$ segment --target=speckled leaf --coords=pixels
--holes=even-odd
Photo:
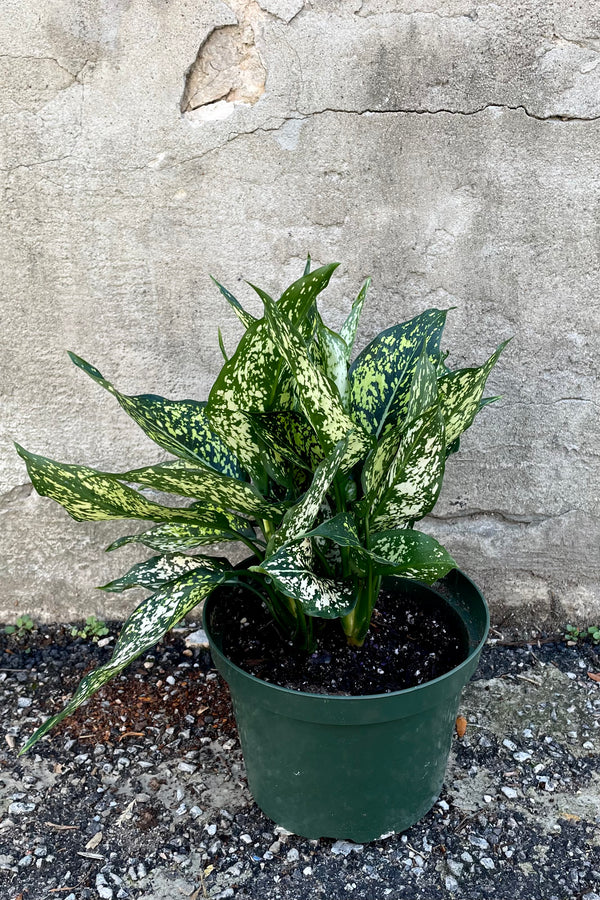
[[[508,342],[504,341],[482,367],[460,369],[438,379],[438,387],[440,402],[446,429],[446,440],[449,445],[471,425],[476,414],[481,407],[482,394],[489,374]]]
[[[337,546],[358,548],[362,547],[357,532],[355,519],[349,512],[342,512],[331,518],[326,520],[313,529],[305,533],[302,537],[310,537],[327,539],[333,541]]]
[[[399,528],[427,514],[434,506],[440,491],[444,472],[445,449],[443,420],[438,407],[432,407],[423,416],[411,423],[405,433],[398,429],[388,434],[381,442],[374,456],[380,455],[380,464],[376,459],[371,470],[365,473],[365,480],[368,490],[367,496],[371,510],[371,531],[380,531],[392,528]],[[387,466],[387,460],[396,446],[396,452]]]
[[[346,614],[352,610],[356,603],[357,598],[354,591],[352,582],[334,580],[316,575],[311,569],[312,559],[310,540],[305,540],[283,547],[276,554],[252,570],[266,573],[281,592],[299,601],[305,613],[310,616],[325,618],[336,618]]]
[[[358,327],[359,320],[369,287],[371,282],[371,278],[367,278],[361,288],[358,295],[353,303],[351,311],[344,323],[340,331],[340,336],[348,349],[348,360],[354,344]]]
[[[262,517],[276,518],[282,516],[285,509],[284,505],[267,502],[252,485],[230,478],[205,467],[196,466],[185,461],[178,460],[128,471],[114,476],[124,481],[147,486],[186,497],[193,497],[216,508],[235,510],[239,512]]]
[[[340,336],[325,325],[319,316],[317,320],[317,327],[316,334],[319,351],[320,365],[321,369],[335,387],[340,397],[345,410],[348,406],[349,391],[348,376],[348,366],[349,350],[345,342]]]
[[[19,455],[25,460],[30,478],[37,492],[59,502],[76,521],[97,521],[113,519],[140,519],[159,522],[170,521],[193,521],[215,527],[227,526],[227,520],[219,511],[209,510],[200,512],[196,510],[168,507],[152,502],[136,491],[116,480],[114,476],[106,475],[88,467],[59,463],[41,456],[30,453],[16,444]]]
[[[219,584],[225,580],[227,573],[220,569],[197,569],[178,581],[173,582],[144,600],[136,609],[126,622],[119,637],[111,660],[84,677],[71,700],[63,710],[45,721],[28,740],[20,753],[26,752],[55,725],[73,712],[107,682],[119,673],[142,653],[153,646]]]
[[[149,589],[156,590],[166,584],[179,579],[197,569],[212,571],[221,571],[227,567],[227,561],[205,556],[196,555],[172,554],[173,555],[156,556],[135,565],[124,575],[104,585],[100,589],[110,592],[121,592],[130,588],[139,586]]]
[[[315,432],[305,416],[298,412],[291,410],[282,410],[261,414],[256,414],[252,418],[258,434],[265,444],[295,464],[313,471],[324,457],[324,452]]]
[[[272,555],[285,543],[293,540],[311,528],[320,510],[324,499],[330,487],[344,457],[347,449],[347,440],[338,442],[331,454],[317,467],[311,484],[301,500],[286,512],[281,525],[271,538],[267,547],[267,556]]]
[[[430,584],[447,574],[451,569],[456,568],[456,563],[443,546],[438,543],[433,537],[411,529],[383,531],[372,535],[371,549],[373,556],[377,558],[373,565],[374,570],[378,575],[393,574],[417,579]]]
[[[244,520],[234,520],[232,516],[232,524],[228,527],[218,527],[193,523],[167,523],[156,526],[144,532],[120,537],[106,548],[108,552],[130,543],[139,543],[152,549],[164,553],[174,552],[192,549],[196,547],[213,543],[238,540],[240,534],[253,539],[255,533],[244,524]]]
[[[326,452],[330,453],[334,446],[348,435],[348,447],[343,463],[343,468],[348,469],[365,456],[370,448],[372,442],[368,435],[357,425],[352,420],[345,411],[338,393],[325,376],[310,360],[300,334],[294,331],[272,303],[265,301],[265,309],[272,336],[277,343],[293,375],[297,401],[311,424]]]
[[[249,326],[235,353],[224,366],[211,389],[206,410],[212,425],[254,478],[259,482],[263,471],[261,455],[264,450],[246,413],[262,413],[272,409],[289,407],[291,399],[283,361],[264,320],[258,320]],[[277,305],[281,315],[295,323],[302,321],[318,294],[327,284],[337,264],[323,267],[293,283],[282,295]],[[260,296],[267,296],[258,288]]]
[[[371,433],[378,434],[388,416],[393,423],[405,412],[413,373],[424,346],[430,356],[439,356],[439,346],[447,312],[431,308],[407,322],[383,331],[361,352],[352,365],[349,372],[350,390],[350,408],[352,417]]]
[[[210,276],[212,280],[222,294],[229,303],[246,329],[256,320],[255,317],[246,311],[232,293],[221,284],[212,276]]]
[[[431,362],[426,350],[424,350],[418,360],[413,375],[408,396],[407,409],[404,425],[419,417],[428,409],[437,402],[437,376],[435,367]]]
[[[212,430],[204,409],[206,403],[193,400],[172,401],[156,395],[147,394],[132,396],[122,394],[94,367],[73,353],[69,353],[71,360],[90,377],[114,396],[122,407],[152,440],[161,447],[174,455],[190,460],[199,460],[208,463],[212,468],[238,479],[245,476],[239,463],[228,448]]]

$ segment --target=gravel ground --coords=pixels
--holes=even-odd
[[[308,841],[279,829],[255,807],[249,795],[227,691],[211,666],[207,650],[186,644],[187,629],[178,631],[137,662],[22,759],[15,753],[45,715],[57,711],[85,671],[109,657],[114,637],[95,644],[71,639],[68,629],[56,625],[22,639],[0,638],[0,900],[82,900],[86,898],[165,900],[234,897],[243,900],[368,898],[485,900],[600,900],[600,685],[587,674],[600,672],[600,659],[593,647],[569,648],[558,642],[519,646],[488,645],[475,680],[466,689],[460,711],[468,719],[465,736],[454,739],[449,770],[440,800],[423,821],[403,834],[365,845],[330,840]]]

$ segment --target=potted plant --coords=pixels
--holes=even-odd
[[[230,686],[251,789],[259,806],[281,825],[311,838],[326,836],[364,841],[407,828],[432,806],[441,789],[461,690],[475,668],[490,624],[485,600],[437,540],[413,527],[433,508],[440,490],[446,461],[480,409],[495,398],[482,398],[486,380],[505,343],[481,366],[450,371],[439,347],[447,311],[430,309],[381,333],[349,363],[369,280],[364,283],[339,334],[324,325],[315,300],[331,279],[336,263],[311,271],[309,256],[304,275],[284,291],[277,303],[258,287],[265,315],[255,319],[224,286],[217,285],[244,325],[245,333],[231,358],[218,335],[225,361],[206,402],[121,394],[97,369],[71,353],[71,361],[112,394],[149,437],[175,458],[115,474],[53,461],[17,447],[37,491],[60,502],[75,520],[140,519],[153,523],[149,530],[119,538],[108,550],[136,541],[157,553],[103,588],[112,592],[140,586],[152,591],[125,622],[110,662],[85,676],[66,708],[39,727],[21,750],[26,750],[206,599],[203,616],[215,664]],[[252,554],[241,566],[202,551],[210,544],[241,541]],[[148,496],[148,489],[194,500],[187,505],[168,505]]]

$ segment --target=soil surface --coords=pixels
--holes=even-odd
[[[466,689],[460,706],[467,730],[454,738],[444,789],[433,809],[407,832],[364,845],[338,840],[309,841],[280,829],[257,809],[248,791],[227,689],[212,667],[208,653],[181,628],[140,659],[22,758],[16,752],[44,717],[60,709],[84,673],[109,658],[119,626],[115,623],[105,646],[71,639],[67,628],[45,627],[21,640],[0,636],[0,900],[226,900],[343,900],[600,900],[600,691],[598,650],[588,645],[570,648],[559,642],[504,646],[498,641],[485,647],[478,673]]]
[[[393,593],[381,592],[364,645],[359,648],[349,646],[338,620],[314,620],[320,625],[314,653],[310,654],[283,640],[266,608],[255,595],[236,589],[225,592],[214,611],[214,625],[225,623],[223,651],[238,666],[265,681],[300,691],[334,695],[360,695],[386,693],[412,687],[439,677],[458,665],[467,657],[469,649],[467,633],[458,615],[436,594],[425,589],[421,595],[405,595],[399,600]]]

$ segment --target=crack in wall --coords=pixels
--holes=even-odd
[[[490,518],[502,521],[510,525],[538,525],[548,521],[561,518],[573,513],[580,513],[594,519],[600,518],[585,510],[578,508],[571,508],[555,513],[541,513],[521,514],[511,513],[505,510],[490,509],[486,510],[469,508],[441,514],[429,513],[427,518],[438,522],[451,522],[458,519],[475,519]]]
[[[229,131],[227,137],[213,146],[196,155],[174,162],[161,168],[169,169],[200,160],[216,152],[241,137],[259,133],[271,133],[279,130],[291,121],[305,121],[320,115],[331,114],[364,116],[397,115],[429,115],[433,116],[442,114],[468,117],[475,116],[490,110],[504,110],[512,112],[522,112],[529,118],[542,122],[575,122],[586,123],[600,120],[600,116],[584,117],[554,114],[544,116],[532,113],[522,104],[514,106],[490,103],[472,110],[462,110],[443,108],[434,109],[414,108],[373,109],[355,110],[329,107],[305,112],[297,110],[296,114],[282,117],[273,125],[263,124],[239,131]]]

